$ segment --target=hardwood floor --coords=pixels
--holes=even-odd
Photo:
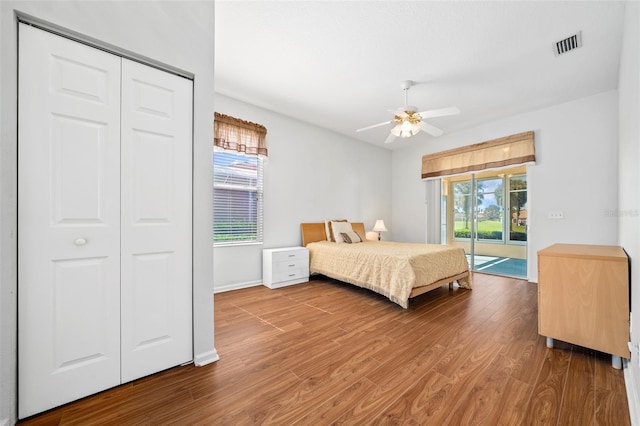
[[[473,290],[443,287],[413,299],[407,311],[372,292],[327,279],[315,279],[309,283],[273,290],[260,286],[215,295],[215,345],[222,359],[205,367],[181,366],[101,393],[24,421],[22,425],[117,425],[194,424],[203,425],[306,424],[519,425],[630,425],[623,373],[610,367],[610,356],[557,341],[556,349],[546,349],[544,337],[537,335],[537,285],[524,281],[475,273]]]

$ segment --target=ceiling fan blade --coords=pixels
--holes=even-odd
[[[423,118],[429,118],[445,116],[452,115],[460,114],[460,110],[456,107],[448,107],[444,108],[420,112],[419,115]]]
[[[394,134],[390,133],[386,140],[383,142],[386,144],[393,142],[396,138],[396,136]]]
[[[390,124],[394,121],[392,120],[381,123],[380,123],[362,128],[356,130],[356,132],[359,132],[364,131],[378,127],[385,125]]]
[[[432,135],[433,136],[439,136],[443,134],[443,130],[440,129],[424,121],[421,121],[419,125],[422,130]]]

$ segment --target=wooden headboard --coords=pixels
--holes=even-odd
[[[301,223],[302,245],[306,247],[310,243],[320,241],[326,241],[326,236],[325,225],[324,221],[319,223]],[[364,239],[366,234],[364,223],[360,222],[351,222],[353,230],[357,233]]]

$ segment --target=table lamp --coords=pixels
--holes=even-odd
[[[376,222],[372,230],[378,233],[378,240],[380,240],[381,239],[380,234],[380,232],[386,232],[387,230],[386,228],[383,220],[379,219],[380,220],[376,220]]]

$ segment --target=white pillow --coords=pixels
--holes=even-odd
[[[348,222],[339,222],[331,221],[331,227],[333,232],[333,236],[336,243],[343,243],[344,241],[340,233],[347,232],[353,232],[352,225]]]
[[[331,225],[332,222],[347,222],[347,219],[327,220],[325,219],[324,224],[325,222],[325,226],[326,240],[329,241],[335,241],[332,230]]]

